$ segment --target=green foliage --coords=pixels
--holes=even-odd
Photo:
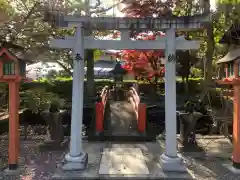
[[[201,69],[197,68],[193,68],[195,67],[191,68],[190,72],[191,76],[191,77],[196,78],[204,76],[203,75],[203,73]]]
[[[100,56],[103,55],[103,51],[97,49],[95,50],[94,51],[94,60],[99,59]]]
[[[57,95],[51,92],[45,92],[47,91],[43,88],[34,88],[30,90],[26,90],[20,94],[21,100],[20,104],[22,105],[22,108],[27,108],[31,110],[36,113],[40,112],[44,110],[49,109],[51,103],[52,104],[56,105],[58,108],[62,107],[62,103],[63,103]]]
[[[46,97],[46,101],[43,97],[43,102],[48,101],[49,103],[48,99],[55,99],[52,97],[55,97],[63,99],[67,101],[71,101],[72,95],[72,79],[70,78],[58,78],[54,80],[50,80],[44,79],[38,81],[34,81],[30,83],[23,83],[21,86],[21,91],[26,93],[29,89],[34,95],[34,97],[38,97],[37,99],[42,99],[40,97],[44,96]],[[201,83],[202,79],[200,78],[189,78],[189,89],[193,92],[199,92],[201,87]],[[140,91],[149,92],[149,89],[151,89],[152,85],[147,82],[141,81],[133,81],[127,80],[129,81],[124,81],[126,86],[137,82],[139,85]],[[95,79],[95,88],[96,86],[95,92],[96,92],[105,86],[110,86],[114,84],[115,83],[111,80],[107,79]],[[178,79],[177,80],[177,85],[178,93],[181,93],[183,86],[183,84],[181,80],[181,78],[180,78]],[[164,89],[164,83],[162,80],[159,85],[161,89]],[[29,95],[30,100],[32,96]],[[86,85],[86,81],[85,79],[85,83]]]

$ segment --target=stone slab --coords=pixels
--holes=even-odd
[[[189,173],[168,172],[164,172],[161,166],[159,157],[162,152],[162,148],[160,146],[157,142],[137,143],[93,143],[87,142],[89,143],[83,143],[84,152],[88,152],[89,159],[86,171],[62,171],[60,167],[56,170],[51,179],[60,180],[75,180],[98,179],[106,180],[111,179],[136,179],[136,180],[140,179],[144,180],[151,179],[158,180],[162,179],[163,180],[168,179],[175,180],[173,179],[179,180],[183,180],[194,179],[194,177]],[[104,175],[99,173],[99,169],[101,168],[102,161],[104,154],[103,152],[107,152],[115,148],[124,150],[128,151],[133,148],[132,153],[138,154],[142,153],[142,157],[145,163],[149,173],[145,172],[147,174],[130,174],[132,173],[126,174],[108,174]],[[120,154],[123,155],[123,153]]]
[[[110,105],[110,120],[109,124],[111,127],[111,131],[112,135],[117,136],[122,136],[131,135],[135,136],[138,135],[137,126],[137,122],[135,113],[131,104],[127,102],[123,101],[119,101],[117,102],[112,102]]]
[[[108,148],[104,149],[100,165],[99,172],[100,175],[148,175],[149,171],[147,166],[142,152],[140,148]]]
[[[230,171],[235,174],[240,174],[240,169],[237,169],[232,166],[232,164],[223,164],[224,168],[225,167]]]

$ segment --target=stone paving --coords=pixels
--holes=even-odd
[[[128,175],[149,175],[149,171],[144,157],[141,148],[133,148],[129,147],[125,148],[119,147],[113,147],[111,148],[105,148],[103,152],[99,169],[99,175],[109,175],[107,174],[114,175],[119,175],[123,174]]]
[[[11,179],[18,180],[22,179],[27,180],[44,180],[57,179],[67,177],[78,177],[92,178],[101,177],[109,178],[109,176],[99,176],[99,169],[103,150],[107,148],[128,148],[141,149],[145,161],[150,174],[154,177],[167,177],[171,179],[167,174],[162,172],[159,162],[159,156],[164,149],[164,141],[159,141],[160,143],[149,142],[147,143],[132,143],[127,144],[99,142],[83,142],[84,151],[89,153],[89,157],[88,170],[80,174],[75,172],[65,173],[61,171],[62,161],[65,154],[69,151],[66,149],[55,151],[39,151],[36,145],[42,141],[42,138],[33,138],[30,140],[21,140],[21,147],[20,168],[16,174],[7,175],[7,173],[2,169],[0,173],[0,179],[6,180]],[[214,137],[210,136],[201,137],[200,135],[197,139],[198,145],[206,152],[186,152],[182,155],[188,166],[190,174],[194,175],[195,179],[200,180],[202,179],[207,180],[240,180],[240,175],[232,173],[222,164],[231,164],[230,160],[232,148],[229,140],[218,136]],[[7,149],[7,138],[1,140],[1,152]],[[2,164],[0,166],[2,168],[7,164],[6,151],[5,152],[5,158],[1,153],[1,160]],[[147,177],[142,176],[144,180]]]
[[[99,179],[99,178],[103,179],[116,178],[120,179],[126,177],[124,178],[145,179],[165,179],[165,178],[186,180],[190,178],[189,174],[181,173],[166,173],[162,171],[159,161],[159,157],[161,153],[161,148],[158,143],[154,142],[155,143],[143,143],[139,144],[131,143],[128,144],[104,143],[102,145],[93,143],[94,145],[85,144],[85,151],[89,153],[89,164],[87,169],[84,173],[74,172],[67,172],[61,171],[61,168],[57,170],[53,177],[53,179],[82,179],[86,178]],[[102,163],[107,163],[102,161],[101,160],[103,150],[110,149],[116,149],[124,151],[123,152],[122,155],[127,152],[123,150],[130,149],[132,152],[137,149],[142,151],[142,157],[145,162],[147,167],[145,167],[145,172],[139,173],[141,172],[130,173],[114,173],[104,174],[103,170],[98,168],[100,168]],[[110,163],[114,166],[110,167],[113,171],[119,170],[123,172],[126,170],[121,161],[120,164],[116,164]],[[132,157],[138,154],[129,154],[129,151],[127,155]],[[150,171],[147,174],[146,171]]]
[[[109,123],[111,126],[111,132],[114,136],[123,135],[134,135],[134,137],[137,133],[137,123],[136,116],[133,109],[132,105],[130,103],[123,101],[124,102],[121,101],[117,102],[111,102],[110,105],[110,115],[108,121],[110,121]]]

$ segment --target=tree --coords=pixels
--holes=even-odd
[[[187,5],[186,2],[169,0],[165,1],[159,1],[151,0],[149,1],[135,0],[133,1],[125,2],[121,11],[128,17],[162,17],[174,15],[192,15],[192,2],[187,2]],[[132,69],[141,73],[141,76],[150,77],[155,77],[151,79],[157,84],[159,77],[163,76],[164,69],[159,68],[160,62],[160,58],[164,58],[164,51],[146,51],[148,52],[141,51],[131,52],[126,51],[125,55],[129,60],[130,55],[130,61],[135,63]],[[190,73],[190,69],[192,65],[196,62],[196,58],[192,56],[196,55],[189,51],[183,52],[177,52],[177,57],[179,66],[178,67],[178,75],[182,75],[183,83],[185,79],[188,83],[188,77]],[[154,36],[150,37],[147,36],[143,37],[140,35],[140,40],[154,40],[157,34],[164,34],[160,32],[153,32]],[[139,34],[133,31],[131,35],[137,39]],[[134,66],[140,62],[142,68],[135,68]],[[185,34],[188,40],[189,36]],[[183,8],[187,6],[189,8]],[[185,88],[186,90],[189,88]]]
[[[65,69],[71,74],[69,70],[71,70],[72,66],[71,50],[64,50],[59,51],[54,49],[49,48],[48,44],[48,40],[52,38],[59,37],[63,37],[69,35],[73,35],[74,31],[71,29],[69,30],[56,28],[47,23],[43,21],[45,12],[47,11],[45,2],[47,2],[47,6],[50,6],[51,11],[58,10],[65,13],[74,14],[81,14],[85,7],[84,1],[80,0],[47,0],[49,1],[41,0],[43,1],[35,0],[0,0],[0,9],[2,19],[0,23],[0,46],[4,46],[12,50],[17,53],[21,53],[24,58],[35,61],[44,60],[51,61],[55,61],[59,63]],[[99,14],[103,13],[112,7],[103,8],[101,1],[98,0],[96,4],[92,6],[89,6],[91,13]],[[94,35],[97,35],[96,31]]]
[[[123,13],[124,13],[126,17],[153,17],[168,16],[172,14],[172,10],[171,10],[178,1],[179,0],[158,0],[160,1],[152,0],[145,1],[141,0],[126,0],[128,1],[123,1],[121,8],[119,10]]]
[[[134,50],[124,50],[119,54],[126,63],[125,68],[131,70],[137,78],[148,80],[149,82],[154,83],[156,88],[159,79],[164,76],[164,69],[161,65],[161,60],[164,56],[164,51],[160,50],[148,50],[144,51]],[[119,10],[127,17],[151,17],[168,16],[172,14],[172,10],[171,10],[174,6],[174,0],[163,1],[159,1],[151,0],[147,1],[137,0],[130,0],[128,1],[123,1],[119,7]],[[138,40],[155,40],[157,36],[164,36],[163,32],[154,32],[150,31],[146,32],[139,32],[131,30],[130,36]]]
[[[58,73],[56,70],[52,69],[50,70],[49,70],[46,76],[47,79],[53,79],[57,77]]]
[[[161,60],[164,56],[164,51],[160,50],[147,50],[143,51],[137,50],[123,50],[119,52],[116,55],[125,61],[125,63],[123,67],[130,72],[134,74],[137,79],[147,80],[152,83],[157,84],[159,79],[160,78],[164,76],[164,69],[161,65]],[[160,32],[158,33],[141,33],[135,38],[138,40],[155,40],[157,35],[158,36],[164,36],[164,34]],[[116,38],[116,33],[112,36]]]

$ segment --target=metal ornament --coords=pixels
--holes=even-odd
[[[173,54],[169,54],[168,57],[168,62],[176,62],[176,56]]]
[[[75,59],[76,60],[78,61],[83,60],[83,59],[79,53],[77,53]]]

